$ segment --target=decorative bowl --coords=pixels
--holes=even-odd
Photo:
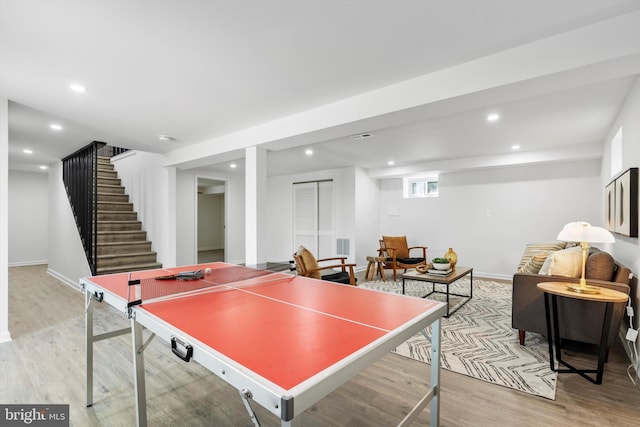
[[[445,258],[436,258],[432,259],[433,268],[437,269],[438,270],[446,270],[450,269],[451,265],[449,260]]]
[[[433,267],[438,270],[448,270],[450,267],[450,263],[433,263]]]

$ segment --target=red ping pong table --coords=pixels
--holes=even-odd
[[[80,282],[85,292],[85,310],[87,406],[93,405],[93,343],[127,333],[132,333],[133,363],[137,424],[144,427],[147,422],[144,359],[144,350],[155,335],[170,344],[172,353],[186,362],[194,360],[238,390],[254,426],[260,425],[251,407],[252,400],[280,418],[282,426],[291,426],[294,418],[374,362],[417,333],[422,332],[433,344],[428,392],[398,425],[409,425],[430,402],[430,425],[439,425],[440,319],[447,309],[444,303],[338,284],[282,273],[276,273],[223,263],[212,263],[171,268],[82,278]],[[138,299],[147,288],[180,286],[180,280],[156,280],[161,276],[201,270],[207,272],[198,282],[207,287],[166,298]],[[130,317],[130,327],[94,336],[93,306],[95,302],[105,302]],[[152,334],[144,342],[143,329],[148,329]]]

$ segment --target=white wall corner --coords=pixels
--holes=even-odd
[[[8,99],[0,95],[0,237],[0,343],[11,340],[8,321],[8,213],[8,107]]]

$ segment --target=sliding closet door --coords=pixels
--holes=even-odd
[[[314,254],[318,253],[317,231],[318,225],[317,216],[317,184],[315,183],[302,183],[293,185],[293,199],[294,213],[293,218],[294,242],[294,252],[300,245],[304,246]]]
[[[293,199],[294,213],[293,218],[294,252],[301,245],[306,247],[318,258],[324,258],[333,256],[333,240],[334,236],[333,223],[333,181],[315,181],[314,182],[294,183],[293,188]]]
[[[334,238],[333,211],[333,181],[320,181],[318,185],[318,258],[326,258],[334,256],[333,246]]]

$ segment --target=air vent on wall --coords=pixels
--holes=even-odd
[[[361,139],[366,138],[373,137],[373,134],[368,132],[367,133],[363,133],[351,136],[352,139]]]

